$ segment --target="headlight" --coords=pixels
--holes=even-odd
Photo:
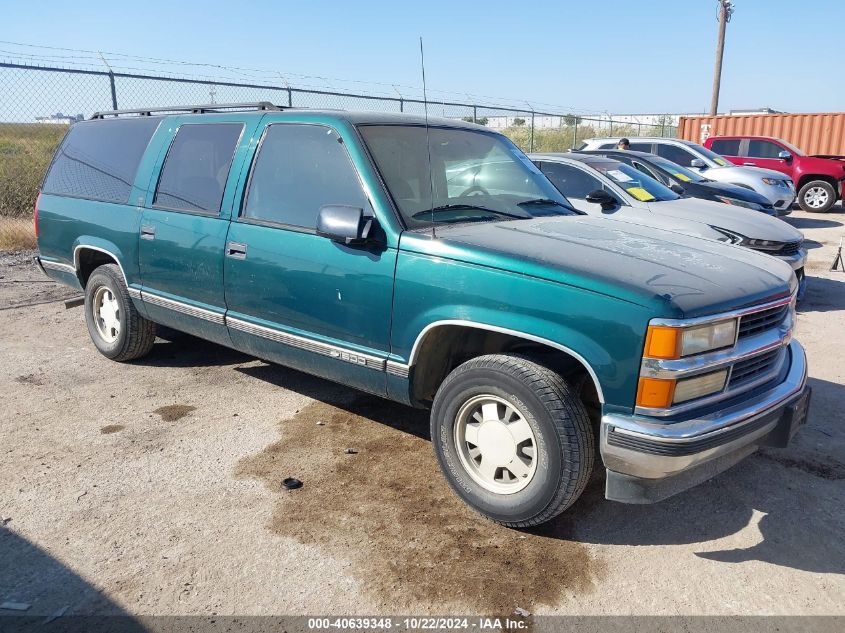
[[[637,406],[651,408],[667,408],[671,406],[720,392],[724,389],[728,374],[728,370],[725,369],[697,376],[678,380],[670,379],[640,378],[638,386],[637,399]]]
[[[756,250],[774,252],[781,250],[785,244],[779,241],[750,238],[723,228],[711,225],[711,228],[726,236],[726,242],[743,246]]]
[[[735,346],[739,319],[734,318],[704,325],[684,327],[674,327],[658,325],[649,325],[647,333],[644,354],[644,358],[657,359],[677,359]],[[639,378],[636,403],[638,407],[655,408],[667,408],[677,404],[722,391],[725,386],[728,374],[727,368],[683,379],[674,379],[643,377]]]
[[[728,373],[727,369],[677,381],[674,391],[674,395],[672,404],[677,404],[715,393],[721,392],[724,388]]]
[[[768,240],[754,239],[747,238],[740,244],[756,250],[771,251],[778,251],[785,245],[781,242]]]
[[[762,180],[765,184],[769,185],[782,187],[789,188],[789,181],[780,179],[768,178],[762,178]]]
[[[747,208],[758,211],[762,211],[763,207],[757,203],[745,201],[734,198],[723,196],[715,196],[719,201],[725,204]]]
[[[644,356],[648,358],[665,359],[675,359],[733,346],[735,344],[737,329],[737,319],[730,319],[700,326],[682,328],[656,325],[650,325],[647,332]]]

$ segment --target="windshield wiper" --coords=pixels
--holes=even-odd
[[[502,211],[479,205],[475,205],[462,203],[454,203],[437,206],[432,209],[420,211],[411,215],[415,219],[423,219],[427,216],[443,212],[462,209],[469,210],[477,210],[501,216],[523,219],[527,219],[527,216],[518,215]]]
[[[559,201],[548,198],[537,198],[535,199],[531,199],[516,203],[517,206],[538,205],[552,205],[562,207],[568,209],[572,209],[571,206],[566,204]]]

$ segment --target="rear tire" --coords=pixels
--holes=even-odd
[[[138,313],[128,293],[120,268],[113,263],[96,268],[89,278],[85,290],[85,317],[90,336],[95,346],[104,356],[119,362],[137,359],[149,353],[153,346],[156,336],[156,325]]]
[[[823,213],[829,211],[833,206],[837,199],[836,191],[830,183],[820,180],[815,180],[807,183],[801,187],[798,196],[798,203],[803,210],[808,212]]]
[[[514,355],[498,354],[478,357],[459,366],[444,380],[435,397],[431,415],[431,434],[434,451],[449,485],[471,507],[489,519],[510,527],[530,527],[546,522],[564,511],[581,495],[589,479],[595,458],[595,440],[586,410],[575,392],[560,375],[530,359]]]

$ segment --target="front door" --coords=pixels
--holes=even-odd
[[[235,185],[229,182],[229,174],[237,160],[247,124],[224,116],[204,117],[201,123],[187,122],[185,118],[175,119],[176,133],[164,157],[157,183],[150,184],[154,192],[143,212],[140,229],[139,258],[143,302],[152,320],[219,343],[228,344],[229,340],[224,322],[223,255]]]
[[[323,124],[277,123],[267,126],[253,162],[241,210],[232,221],[228,237],[224,270],[227,323],[233,344],[244,351],[379,394],[386,393],[384,366],[389,350],[389,334],[396,251],[379,244],[345,245],[315,234],[318,211],[323,205],[350,205],[372,213],[370,202],[365,194],[356,169],[337,131]]]
[[[778,157],[781,152],[786,151],[782,146],[771,141],[760,139],[747,139],[747,148],[744,152],[741,164],[751,166],[775,170],[783,173],[792,178],[792,163]]]

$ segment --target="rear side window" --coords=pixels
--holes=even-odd
[[[160,118],[138,117],[138,118],[89,121],[73,125],[58,150],[42,187],[43,193],[69,196],[116,203],[127,203],[139,164],[151,138],[159,123]]]
[[[710,149],[716,153],[725,156],[740,156],[740,147],[741,139],[716,139],[711,142]]]
[[[241,123],[210,123],[206,124],[183,124],[178,130],[169,150],[162,169],[154,200],[154,206],[176,210],[215,215],[219,213],[225,187],[235,150],[243,128]]]
[[[695,157],[692,153],[681,147],[667,144],[657,144],[657,154],[662,157],[679,165],[686,167],[691,166],[691,162]]]
[[[630,149],[633,151],[637,151],[647,153],[652,153],[652,143],[642,143],[632,142],[630,145]]]
[[[321,125],[289,124],[275,124],[268,127],[255,160],[242,216],[249,219],[311,229],[315,229],[319,208],[330,204],[347,205],[367,209],[369,204],[347,152],[335,130]]]
[[[604,188],[602,182],[578,168],[565,164],[550,162],[541,162],[543,172],[559,191],[569,198],[585,199],[589,193]]]

